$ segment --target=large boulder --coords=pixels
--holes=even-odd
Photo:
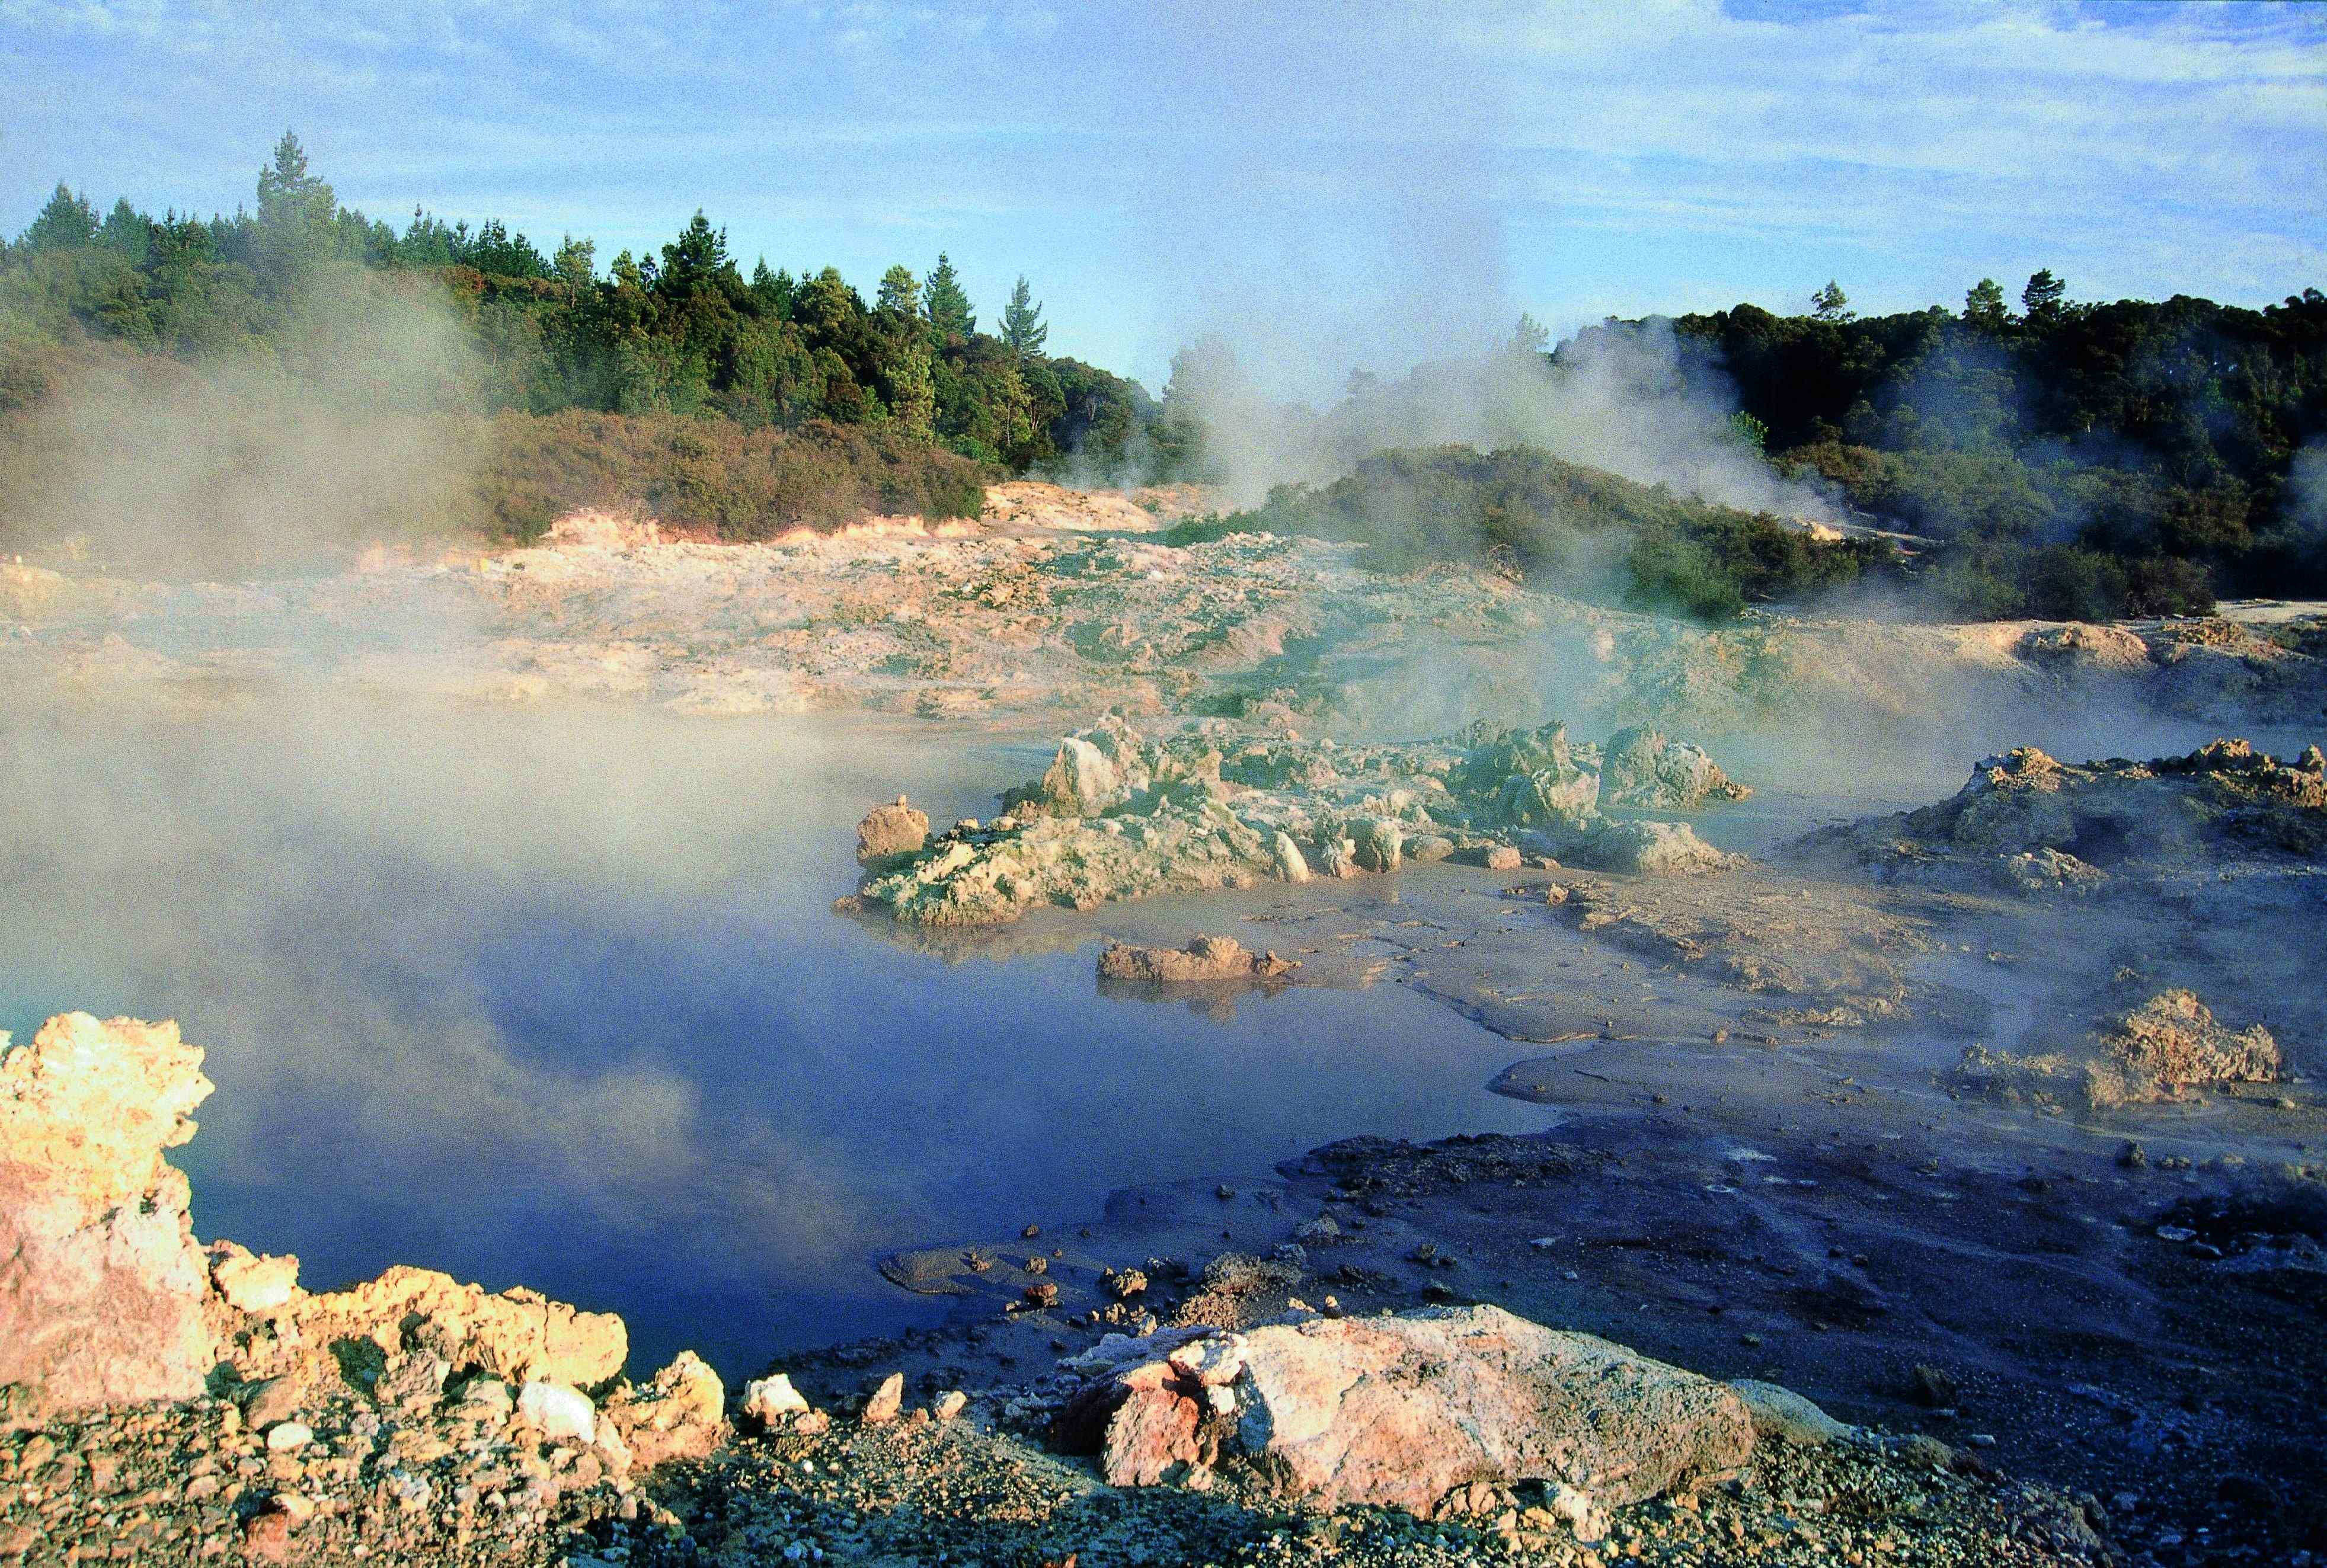
[[[1311,873],[1297,844],[1289,835],[1280,830],[1273,833],[1267,852],[1270,873],[1281,880],[1294,883],[1305,883],[1311,879]]]
[[[1565,826],[1579,823],[1595,815],[1602,783],[1598,775],[1570,768],[1509,775],[1495,798],[1493,816],[1500,824],[1511,827],[1535,827]]]
[[[703,1458],[718,1446],[731,1431],[724,1416],[724,1388],[716,1373],[691,1351],[684,1351],[644,1385],[625,1385],[609,1396],[602,1409],[602,1417],[622,1439],[625,1449],[638,1467],[648,1470],[674,1460]]]
[[[37,1405],[58,1409],[194,1396],[220,1355],[205,1258],[191,1230],[187,1178],[163,1157],[195,1134],[191,1114],[214,1087],[201,1070],[203,1052],[182,1041],[177,1025],[71,1013],[49,1019],[28,1045],[0,1056],[0,1385],[23,1385]]]
[[[1353,858],[1360,869],[1383,873],[1397,870],[1402,863],[1405,840],[1402,828],[1393,817],[1366,817],[1354,819],[1349,826],[1349,835],[1353,846]]]
[[[1601,870],[1649,876],[1691,875],[1727,870],[1744,863],[1743,857],[1726,854],[1704,842],[1687,824],[1653,820],[1603,821],[1595,825],[1583,842],[1582,861]]]
[[[1466,787],[1474,793],[1496,790],[1509,776],[1547,770],[1564,775],[1573,770],[1572,751],[1562,722],[1555,720],[1533,730],[1500,729],[1487,725],[1475,726],[1470,736],[1475,742],[1461,760],[1460,772]]]
[[[210,1243],[206,1249],[211,1283],[225,1305],[237,1312],[253,1315],[266,1315],[290,1303],[300,1293],[297,1283],[299,1259],[294,1255],[256,1255],[235,1242],[222,1239]]]
[[[1116,764],[1093,740],[1079,735],[1064,738],[1054,760],[1037,785],[1037,801],[1049,814],[1068,818],[1098,816],[1120,798],[1124,783]]]
[[[1729,1386],[1746,1405],[1758,1440],[1780,1440],[1798,1447],[1817,1447],[1850,1437],[1855,1429],[1833,1418],[1808,1398],[1781,1386],[1756,1379],[1734,1379]]]
[[[1752,791],[1730,779],[1701,746],[1671,739],[1653,729],[1635,727],[1616,732],[1605,744],[1600,775],[1603,799],[1610,804],[1659,809],[1688,809],[1710,800],[1734,800],[1745,798]]]
[[[1134,1485],[1183,1479],[1210,1465],[1241,1461],[1306,1506],[1385,1505],[1430,1517],[1451,1494],[1475,1482],[1549,1481],[1578,1489],[1602,1507],[1625,1506],[1741,1465],[1752,1451],[1755,1427],[1745,1403],[1726,1385],[1663,1364],[1591,1335],[1551,1330],[1489,1305],[1363,1319],[1317,1320],[1180,1340],[1159,1359],[1117,1365],[1070,1407],[1060,1437],[1096,1445],[1111,1484]]]
[[[927,845],[930,824],[926,814],[910,806],[906,796],[900,795],[893,802],[874,806],[857,826],[857,862],[865,864],[891,861],[898,857],[920,853]]]

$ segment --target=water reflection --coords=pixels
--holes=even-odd
[[[1091,944],[1060,930],[914,943],[831,914],[863,803],[908,788],[942,820],[990,808],[991,792],[1025,770],[1015,749],[856,723],[684,721],[637,711],[416,709],[294,695],[206,719],[14,714],[0,723],[0,859],[12,912],[0,951],[0,1026],[23,1031],[66,1006],[180,1018],[220,1087],[181,1160],[194,1178],[198,1229],[302,1255],[308,1283],[330,1287],[406,1261],[622,1312],[643,1359],[691,1343],[733,1372],[783,1344],[855,1337],[939,1311],[881,1283],[869,1260],[890,1249],[1093,1212],[1111,1187],[1266,1164],[1359,1130],[1407,1135],[1542,1125],[1544,1113],[1484,1093],[1510,1049],[1416,995],[1297,989],[1171,1007],[1098,992]]]

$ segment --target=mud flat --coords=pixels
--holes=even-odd
[[[2315,605],[2233,606],[2221,619],[2105,626],[2027,622],[1931,625],[1756,611],[1731,628],[1704,628],[1591,606],[1463,566],[1378,575],[1351,546],[1249,534],[1177,548],[1151,527],[1199,503],[1184,495],[1135,502],[1016,485],[993,499],[993,523],[931,532],[914,518],[749,546],[646,542],[642,535],[575,530],[556,545],[334,575],[229,584],[138,583],[57,565],[0,565],[0,671],[18,690],[55,684],[72,693],[149,683],[197,701],[258,677],[298,672],[369,686],[522,702],[575,694],[606,695],[709,715],[846,709],[1079,728],[1113,706],[1138,717],[1210,713],[1299,731],[1420,736],[1486,716],[1532,723],[1562,714],[1589,735],[1645,723],[1706,742],[1777,730],[1887,755],[1920,787],[1930,769],[2030,740],[2098,756],[2138,721],[2181,720],[2231,734],[2313,723],[2327,698],[2327,619]]]
[[[135,699],[216,714],[304,690],[668,707],[715,746],[760,744],[771,712],[829,708],[967,720],[923,732],[952,755],[986,744],[984,799],[860,768],[852,807],[911,794],[854,844],[830,821],[829,899],[860,851],[866,907],[820,926],[995,977],[1022,973],[1201,1027],[1312,994],[1350,1001],[1350,1047],[1395,1072],[1419,1007],[1475,1036],[1501,1106],[1544,1130],[1385,1139],[1322,1078],[1299,1110],[1349,1124],[1190,1175],[1040,1202],[986,1229],[917,1237],[881,1265],[915,1328],[878,1337],[768,1335],[766,1368],[537,1367],[473,1325],[506,1296],[444,1277],[398,1316],[401,1283],[302,1293],[259,1255],[200,1248],[161,1154],[184,1110],[155,1116],[131,1204],[90,1195],[52,1239],[80,1259],[107,1225],[144,1235],[182,1364],[142,1395],[116,1354],[91,1395],[59,1397],[55,1367],[14,1370],[0,1455],[0,1554],[64,1563],[107,1547],[266,1560],[1138,1562],[2306,1563],[2327,1552],[2313,1428],[2327,1367],[2321,1201],[2320,765],[2321,621],[2310,608],[2163,625],[1925,627],[1768,614],[1715,631],[1587,608],[1460,570],[1377,578],[1339,547],[1251,537],[1198,546],[1029,516],[974,537],[891,533],[745,547],[601,543],[299,583],[192,587],[12,575],[5,671],[73,721]],[[1199,1069],[1142,1100],[1112,1137],[1184,1172],[1219,1073]],[[581,839],[651,796],[608,779],[535,786],[554,831]],[[1679,826],[1708,853],[1675,876],[1601,850],[1612,826]],[[1388,1411],[1283,1403],[1290,1386],[1360,1386],[1362,1367],[1421,1391]],[[1584,1412],[1623,1452],[1477,1439],[1514,1410],[1532,1433]],[[603,1318],[584,1288],[570,1310],[520,1297],[524,1322]],[[55,1151],[11,1134],[5,1170],[28,1183]],[[1620,1369],[1623,1400],[1562,1380],[1579,1364]],[[119,1292],[63,1290],[70,1311],[111,1311]],[[819,960],[790,939],[770,950],[808,977]],[[747,822],[769,835],[809,830],[780,810]],[[1142,955],[1094,975],[1100,938]],[[276,1377],[299,1402],[250,1408]]]
[[[1160,944],[1193,925],[1301,964],[1282,984],[1400,984],[1537,1050],[1500,1077],[1498,1090],[1559,1112],[1550,1134],[1413,1144],[1357,1137],[1270,1171],[1118,1195],[1044,1274],[1089,1332],[1215,1317],[1239,1323],[1299,1304],[1352,1312],[1473,1300],[1611,1337],[1686,1366],[1798,1388],[1842,1418],[1921,1434],[2086,1493],[2118,1544],[2157,1561],[2304,1560],[2323,1528],[2305,1432],[2327,1351],[2316,1296],[2327,1227],[2326,1109],[2314,1087],[2327,997],[2308,973],[2327,898],[2315,836],[2327,816],[2315,755],[2281,761],[2231,741],[2154,761],[2062,765],[2021,753],[1984,762],[1958,795],[1916,812],[1817,828],[1819,803],[1799,803],[1794,836],[1771,831],[1785,798],[1756,797],[1756,860],[1687,880],[1439,863],[1378,876],[1107,905],[1095,918],[1114,940]],[[1011,1311],[1024,1286],[1006,1237],[972,1237],[895,1262],[892,1277]],[[1049,1322],[913,1348],[946,1372],[1041,1354]],[[1231,1302],[1206,1284],[1224,1250],[1283,1265],[1265,1288]],[[1150,1281],[1136,1311],[1107,1282],[1135,1265]],[[2079,873],[2066,862],[2079,844],[2109,863]]]

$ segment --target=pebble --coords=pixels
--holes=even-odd
[[[278,1512],[266,1512],[255,1515],[245,1524],[243,1531],[243,1551],[247,1556],[256,1561],[282,1562],[287,1558],[291,1544],[292,1523],[287,1515]]]
[[[313,1428],[298,1421],[283,1421],[270,1427],[266,1433],[266,1444],[270,1452],[277,1453],[294,1452],[311,1443],[314,1438]]]

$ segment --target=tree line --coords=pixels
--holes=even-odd
[[[1024,277],[987,329],[946,254],[923,272],[892,266],[867,301],[836,269],[744,269],[703,212],[650,255],[618,254],[602,268],[592,240],[567,237],[547,251],[497,219],[472,227],[417,210],[401,229],[344,206],[287,132],[257,177],[254,206],[207,219],[98,204],[61,184],[21,237],[0,240],[0,436],[92,348],[184,359],[287,346],[310,326],[302,305],[319,275],[358,274],[380,287],[452,305],[472,351],[462,403],[499,413],[503,445],[565,473],[486,498],[483,514],[507,532],[537,527],[543,506],[621,487],[728,537],[751,537],[844,490],[874,504],[974,509],[977,475],[1064,466],[1126,481],[1214,478],[1200,355],[1182,356],[1160,402],[1135,382],[1047,350],[1048,325]],[[1961,305],[1860,318],[1836,281],[1792,316],[1746,304],[1707,314],[1603,322],[1556,346],[1526,319],[1509,352],[1554,379],[1627,335],[1677,344],[1677,379],[1697,397],[1735,401],[1730,434],[1781,471],[1821,485],[1866,519],[1911,536],[1911,563],[1951,614],[2095,616],[2201,611],[2219,593],[2327,593],[2327,297],[2312,288],[2257,311],[2191,297],[2080,303],[2049,270],[2030,277],[2014,307],[1991,278],[1971,286]],[[1723,567],[1683,601],[1706,605],[1823,583],[1826,568],[1783,553],[1783,571]],[[1713,537],[1674,512],[1662,536]],[[551,417],[556,440],[509,422]],[[1459,483],[1431,503],[1442,521]],[[1746,555],[1721,542],[1715,564]]]
[[[2327,593],[2327,298],[2313,287],[2258,311],[2180,294],[2163,301],[2074,302],[2063,279],[2044,269],[2027,280],[2015,312],[1995,279],[1979,279],[1958,313],[1939,308],[1861,319],[1836,283],[1818,291],[1808,315],[1780,316],[1749,304],[1675,321],[1687,373],[1734,388],[1743,415],[1778,468],[1828,483],[1867,518],[1945,544],[1934,570],[1955,612],[2076,617],[2176,612],[2209,607],[2215,593],[2288,596]]]
[[[484,407],[545,415],[576,409],[636,415],[722,415],[747,428],[796,429],[814,422],[872,427],[1019,472],[1072,453],[1099,465],[1119,464],[1154,406],[1138,385],[1070,358],[1048,356],[1042,309],[1023,276],[988,331],[945,254],[922,275],[892,266],[870,303],[834,268],[771,271],[762,258],[746,276],[720,230],[701,212],[657,255],[618,254],[601,270],[592,240],[567,237],[547,253],[497,219],[471,228],[417,210],[402,230],[343,205],[288,132],[257,178],[255,208],[205,219],[168,211],[157,219],[120,199],[107,211],[62,183],[15,242],[0,241],[0,415],[42,396],[79,337],[110,341],[141,350],[187,357],[261,344],[297,330],[300,290],[323,266],[439,282],[481,352]]]

